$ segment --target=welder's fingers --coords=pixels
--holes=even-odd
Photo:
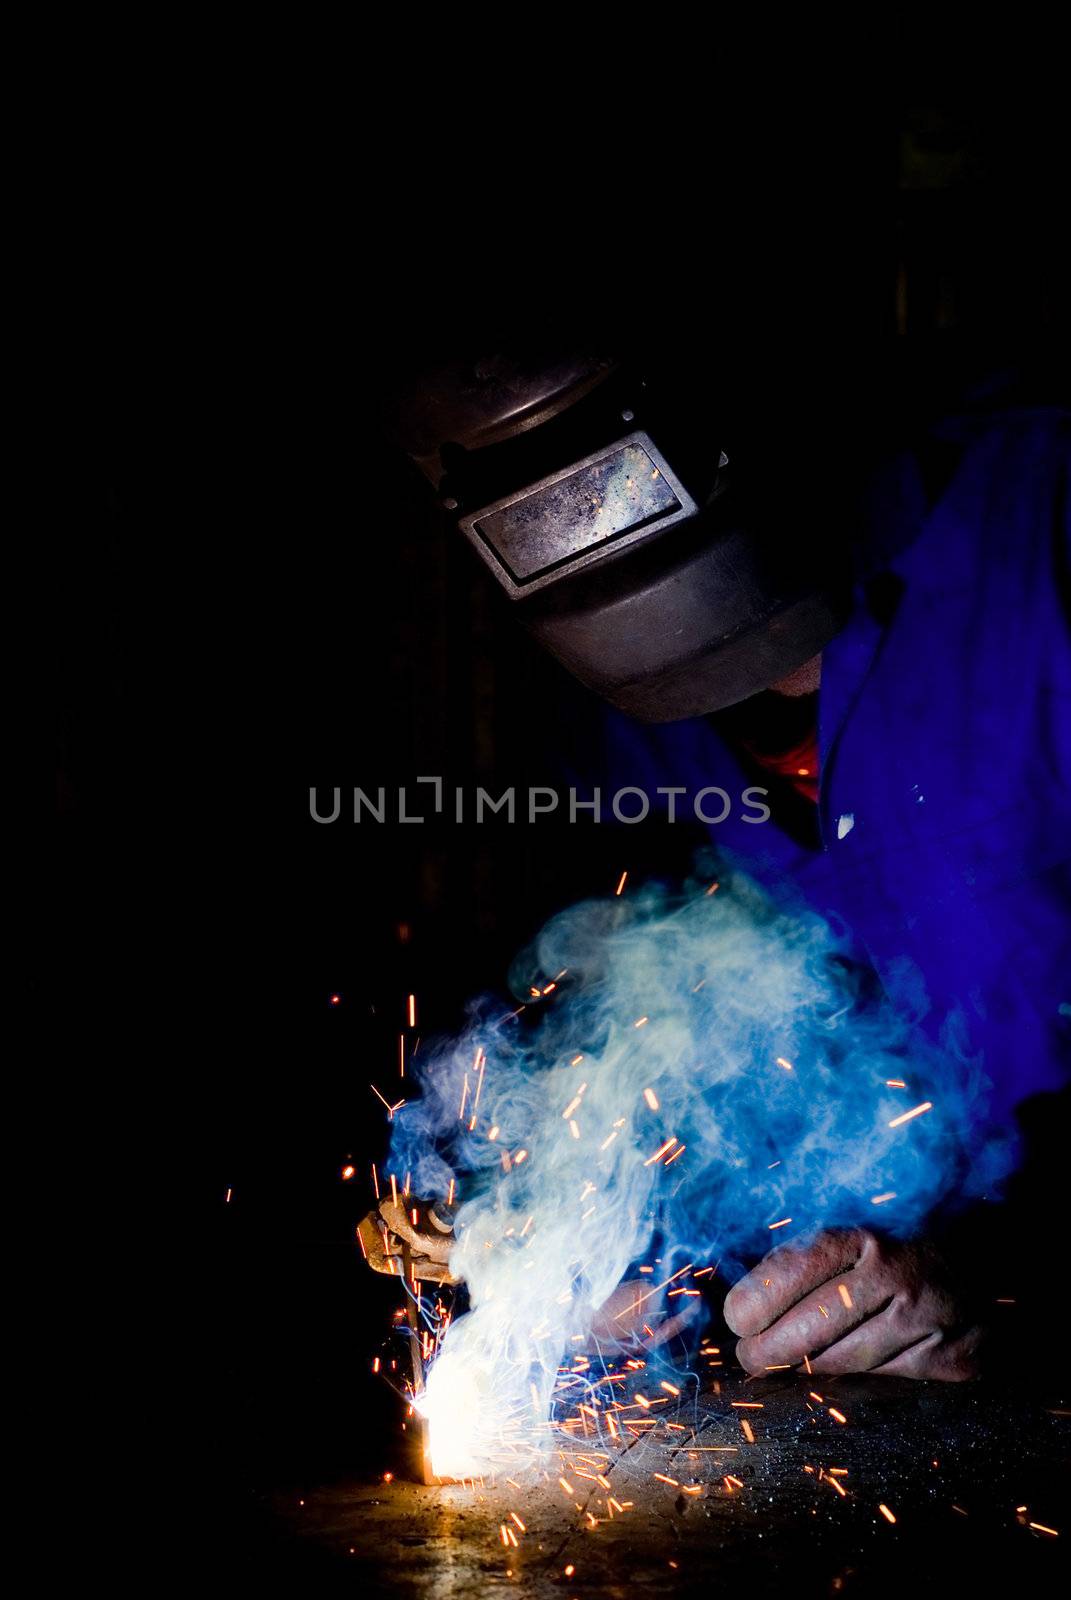
[[[591,1333],[599,1342],[638,1343],[648,1336],[644,1330],[656,1322],[661,1294],[653,1295],[650,1283],[642,1279],[622,1281],[599,1308],[592,1320]]]
[[[698,1297],[690,1297],[673,1317],[665,1318],[663,1310],[664,1297],[661,1289],[654,1293],[649,1280],[637,1279],[623,1281],[594,1315],[590,1331],[593,1338],[602,1345],[618,1345],[624,1348],[644,1347],[656,1348],[681,1331],[695,1318],[702,1303]]]
[[[740,1335],[755,1335],[768,1328],[808,1294],[841,1272],[852,1269],[864,1249],[865,1230],[848,1229],[823,1232],[808,1246],[785,1245],[768,1253],[759,1264],[731,1289],[724,1303],[723,1314],[731,1330]]]
[[[954,1333],[960,1314],[955,1297],[943,1280],[940,1261],[925,1245],[874,1241],[866,1243],[857,1266],[840,1280],[858,1305],[865,1307],[877,1302],[876,1310],[834,1341],[825,1340],[817,1352],[811,1350],[811,1370],[818,1374],[879,1370],[918,1347],[915,1364],[923,1362],[922,1344],[936,1334],[935,1345]]]
[[[770,1327],[758,1334],[740,1339],[736,1351],[737,1358],[748,1372],[759,1372],[774,1367],[799,1364],[808,1355],[814,1364],[814,1353],[824,1351],[881,1309],[888,1297],[888,1290],[869,1276],[859,1279],[852,1271],[823,1284],[791,1308]]]
[[[943,1330],[937,1330],[904,1351],[892,1360],[872,1369],[879,1374],[944,1381],[963,1381],[977,1376],[980,1369],[979,1354],[983,1336],[980,1327],[972,1327],[958,1336],[950,1338]]]
[[[452,1234],[445,1235],[419,1225],[422,1214],[421,1210],[416,1204],[408,1208],[400,1202],[386,1199],[380,1201],[379,1210],[390,1232],[409,1243],[414,1255],[431,1261],[446,1264],[456,1240]],[[418,1220],[416,1225],[412,1219],[415,1210]]]
[[[827,1375],[869,1371],[886,1375],[959,1381],[974,1376],[978,1370],[977,1354],[980,1341],[980,1329],[954,1333],[937,1324],[939,1313],[931,1307],[911,1305],[898,1298],[809,1363],[812,1374]]]
[[[694,1298],[688,1300],[680,1311],[672,1317],[654,1324],[653,1335],[645,1336],[644,1342],[649,1349],[657,1348],[684,1331],[698,1316],[702,1303],[701,1299]]]
[[[808,1370],[816,1375],[871,1371],[892,1375],[939,1378],[950,1381],[975,1375],[979,1330],[965,1328],[960,1305],[939,1256],[926,1241],[900,1242],[883,1240],[866,1230],[858,1230],[859,1257],[851,1268],[832,1277],[788,1309],[771,1327],[739,1341],[737,1358],[752,1373],[808,1359]]]

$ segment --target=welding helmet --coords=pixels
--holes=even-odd
[[[698,384],[678,367],[587,351],[441,360],[405,383],[391,402],[390,431],[430,482],[443,512],[484,563],[521,622],[571,673],[622,711],[647,722],[669,721],[713,712],[747,698],[794,671],[822,649],[843,621],[842,562],[825,529],[833,521],[819,496],[818,446],[798,426],[764,433],[735,426],[731,407],[714,385]]]

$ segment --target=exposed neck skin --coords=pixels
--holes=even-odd
[[[769,685],[770,691],[792,698],[797,698],[817,692],[820,687],[822,656],[820,652],[793,672]]]

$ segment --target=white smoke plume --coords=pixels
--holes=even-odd
[[[723,1272],[772,1246],[828,1226],[878,1222],[900,1236],[913,1232],[944,1195],[982,1193],[1009,1163],[1003,1148],[975,1137],[985,1084],[978,1065],[930,1044],[841,953],[830,927],[813,913],[780,904],[738,873],[691,884],[679,895],[655,885],[629,897],[582,903],[551,920],[514,968],[514,987],[527,1006],[521,1014],[481,1003],[463,1035],[424,1054],[418,1074],[423,1094],[395,1117],[390,1165],[420,1196],[445,1196],[453,1178],[461,1198],[454,1265],[468,1286],[470,1309],[449,1328],[420,1406],[430,1421],[435,1471],[449,1476],[518,1471],[549,1445],[552,1394],[561,1360],[633,1264],[658,1249],[660,1283],[682,1267],[721,1263]]]

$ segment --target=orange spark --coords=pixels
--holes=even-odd
[[[655,1092],[652,1088],[645,1088],[643,1092],[643,1096],[649,1108],[653,1111],[659,1111],[659,1103],[658,1098]]]
[[[660,1290],[692,1269],[690,1263],[662,1283],[657,1285],[643,1296],[633,1302],[626,1309],[615,1316],[615,1320],[619,1320],[623,1317],[634,1313],[638,1307]],[[631,1362],[626,1365],[633,1365]]]
[[[393,1120],[393,1111],[399,1107],[392,1106],[390,1102],[381,1094],[374,1084],[370,1084],[372,1091],[386,1108],[389,1114],[390,1119]],[[403,1101],[398,1104],[405,1104]]]
[[[932,1102],[925,1102],[909,1111],[904,1113],[890,1121],[888,1125],[891,1128],[901,1125],[932,1108]]]
[[[676,1136],[672,1136],[655,1154],[643,1163],[645,1167],[653,1164],[658,1160],[678,1142]]]

